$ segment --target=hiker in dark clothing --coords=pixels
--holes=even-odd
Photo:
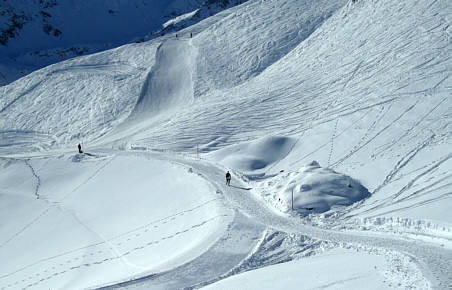
[[[81,144],[78,144],[78,149],[79,153],[83,153],[83,151],[81,149]]]
[[[230,171],[227,171],[226,176],[226,185],[230,186],[231,176],[232,175],[228,172]]]

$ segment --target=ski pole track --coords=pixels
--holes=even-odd
[[[397,193],[391,195],[381,200],[374,201],[372,204],[368,204],[367,206],[374,204],[375,205],[359,213],[360,214],[368,213],[379,209],[387,206],[391,204],[406,201],[407,199],[396,200],[402,193],[408,189],[420,178],[437,169],[440,165],[448,160],[452,157],[450,153],[447,157],[444,157],[434,161],[432,166],[421,173],[416,177],[410,181]],[[427,144],[432,140],[430,138],[417,147],[413,149],[406,155],[402,157],[391,171],[385,178],[383,182],[372,192],[372,195],[379,191],[386,186],[392,182],[394,178],[419,152],[425,148]],[[353,209],[358,209],[365,206],[361,203],[354,205]],[[353,217],[358,214],[352,214],[347,217]],[[421,192],[417,191],[410,196],[417,197],[413,194]],[[431,184],[426,187],[430,187],[434,184]]]
[[[331,144],[331,139],[323,144],[318,146],[316,149],[306,154],[300,158],[290,163],[290,166],[293,166],[298,163],[304,160],[310,156],[318,152],[330,144]],[[335,135],[335,139],[336,138],[342,135],[354,126],[356,125],[356,122],[351,122],[351,124],[345,128],[338,134]],[[323,123],[327,123],[332,121],[334,120],[329,120],[326,122],[321,122]],[[358,120],[363,116],[358,116],[357,119]]]
[[[393,103],[390,103],[387,109],[385,111],[385,107],[384,105],[382,106],[381,107],[376,118],[367,129],[363,136],[360,139],[358,143],[354,147],[352,150],[352,151],[357,149],[362,143],[366,141],[371,132],[373,132],[378,124],[382,121],[383,117],[391,110]]]
[[[100,166],[99,167],[98,169],[85,180],[77,186],[71,191],[69,192],[60,199],[59,199],[58,203],[60,203],[62,202],[72,194],[74,193],[83,186],[89,183],[92,179],[98,175],[100,171],[110,164],[116,157],[117,156],[114,156],[110,158]]]
[[[159,228],[159,224],[165,224],[170,221],[174,221],[176,218],[183,217],[187,214],[192,213],[201,208],[213,202],[220,200],[222,198],[215,198],[202,203],[193,207],[162,218],[157,220],[151,221],[144,225],[139,227],[117,235],[110,238],[102,240],[101,242],[95,243],[88,245],[72,250],[47,258],[37,261],[31,264],[25,266],[8,274],[0,276],[0,280],[1,279],[8,277],[19,272],[27,269],[31,267],[47,261],[65,256],[73,253],[79,251],[84,250],[101,245],[112,242],[120,238],[124,238],[128,242],[152,230]],[[126,243],[122,241],[118,241],[113,245],[120,246]],[[129,236],[131,237],[124,237]]]
[[[452,273],[452,265],[445,263],[435,264],[436,259],[432,259],[428,253],[434,249],[440,253],[437,258],[443,261],[450,261],[447,257],[452,258],[452,252],[429,243],[418,241],[402,241],[396,240],[389,236],[385,237],[372,236],[368,237],[363,236],[358,233],[350,234],[335,231],[316,228],[304,224],[301,220],[289,218],[277,215],[265,205],[260,202],[252,195],[244,195],[237,192],[225,190],[225,196],[232,206],[251,216],[257,221],[265,225],[274,229],[289,233],[295,233],[300,232],[312,238],[328,241],[344,243],[351,243],[384,249],[411,256],[416,257],[417,261],[416,263],[435,288],[443,289],[452,286],[448,273]],[[212,167],[202,168],[207,165],[189,164],[200,171],[210,172],[206,175],[212,180],[218,180],[222,173]],[[203,164],[209,164],[204,162]]]
[[[27,289],[31,287],[36,286],[41,283],[71,271],[82,268],[102,264],[106,262],[121,259],[135,252],[160,243],[163,241],[182,235],[188,232],[202,227],[203,226],[220,218],[226,217],[228,215],[218,215],[196,224],[190,226],[177,232],[167,235],[156,240],[146,240],[138,246],[127,250],[119,255],[109,256],[112,253],[108,250],[103,249],[96,250],[61,261],[58,261],[58,266],[54,265],[43,270],[34,273],[24,278],[19,278],[13,282],[0,288],[1,290],[8,289],[15,285],[31,280],[37,279],[25,285],[20,289]],[[85,260],[91,257],[94,259],[88,262],[76,263],[80,260]],[[123,245],[124,241],[113,243],[115,246],[119,246]],[[64,270],[56,272],[53,271],[58,267],[60,269],[65,268]],[[128,237],[125,242],[129,242],[134,238]],[[141,235],[135,235],[136,239]],[[96,245],[106,244],[103,242]],[[155,231],[158,227],[154,227]],[[4,279],[5,275],[0,279]],[[147,228],[145,232],[149,231]],[[12,273],[7,276],[13,275]]]
[[[29,228],[35,223],[51,209],[51,206],[49,206],[43,211],[33,219],[21,229],[0,245],[0,248],[4,247],[7,244],[18,236]]]
[[[268,266],[283,263],[324,252],[327,248],[332,248],[333,243],[329,243],[309,238],[301,234],[290,234],[267,228],[262,234],[259,241],[247,256],[228,271],[218,276],[213,279],[204,281],[200,283],[192,285],[189,287],[183,287],[183,289],[197,289],[238,274]]]
[[[385,215],[402,211],[406,209],[406,210],[427,205],[431,203],[436,202],[443,200],[452,198],[452,191],[451,191],[438,196],[434,198],[429,199],[419,202],[418,203],[403,207],[399,207],[399,209],[395,210],[388,210],[384,212],[380,213],[376,215],[371,215],[367,217],[371,218],[376,218]],[[451,184],[448,184],[447,187],[450,187]]]
[[[407,113],[412,110],[419,101],[419,98],[415,103],[406,109],[398,116],[387,125],[375,134],[370,138],[363,144],[359,146],[346,155],[335,162],[331,165],[331,169],[336,167],[355,154],[367,145],[372,141],[374,140],[380,135],[387,130],[403,117]]]
[[[202,177],[210,181],[214,187],[218,188],[223,195],[220,199],[227,201],[231,207],[235,208],[263,227],[286,233],[300,233],[315,239],[336,243],[346,247],[350,244],[363,245],[372,249],[378,248],[399,253],[403,255],[415,257],[415,261],[422,273],[432,281],[434,288],[447,289],[452,285],[449,276],[452,266],[445,263],[437,263],[439,259],[449,260],[452,255],[451,251],[439,248],[430,243],[415,241],[398,241],[391,237],[371,236],[363,236],[358,233],[346,233],[325,229],[317,228],[307,225],[297,217],[291,218],[277,214],[253,194],[249,195],[242,191],[225,186],[222,181],[223,170],[204,160],[189,160],[182,156],[164,156],[160,153],[138,152],[141,154],[185,164],[199,172]],[[104,249],[88,251],[85,257],[99,257],[83,263],[74,263],[79,259],[83,259],[83,255],[64,260],[61,266],[67,265],[63,271],[55,271],[56,266],[29,276],[22,282],[19,278],[0,289],[8,289],[21,283],[27,283],[22,289],[28,289],[45,281],[73,270],[92,266],[121,258],[150,245],[158,243],[162,240],[168,239],[182,233],[180,231],[157,240],[150,240],[124,252],[119,256],[100,256],[106,254]],[[121,242],[127,243],[132,241],[132,236],[138,234],[131,231],[129,236],[122,234],[109,240],[118,247],[122,246]],[[196,289],[196,285],[206,285],[205,281],[215,281],[214,277],[190,285]],[[193,267],[202,258],[196,258],[191,262]],[[433,251],[440,253],[433,258],[428,254]],[[247,265],[245,259],[241,262],[234,265]],[[206,221],[194,226],[199,227],[210,221]],[[140,280],[127,282],[131,285]],[[236,185],[240,185],[240,181],[235,181]],[[121,241],[115,240],[117,237],[121,237]],[[211,219],[221,218],[221,216],[216,216]],[[217,272],[217,278],[222,276]],[[151,274],[147,279],[153,279]],[[252,258],[249,265],[252,267]],[[241,268],[246,270],[246,266]],[[188,287],[188,285],[179,287]]]
[[[452,183],[448,183],[437,187],[433,187],[440,184],[442,183],[442,182],[450,180],[452,176],[452,174],[450,174],[445,177],[438,180],[420,189],[405,197],[398,200],[399,202],[411,200],[415,198],[421,193],[425,194],[432,193],[439,191],[440,189],[447,188],[452,185]]]
[[[396,193],[393,197],[394,200],[398,198],[400,196],[406,191],[410,189],[413,185],[415,183],[421,178],[437,169],[442,164],[449,160],[451,157],[452,159],[452,154],[448,154],[447,156],[441,159],[426,170],[409,181],[400,191]],[[410,195],[403,198],[397,200],[397,202],[402,201],[409,197],[410,197]],[[414,192],[412,195],[416,194],[418,192]]]
[[[48,207],[32,220],[21,229],[10,237],[10,238],[3,242],[0,246],[1,249],[3,247],[18,236],[33,225],[35,223],[50,210],[50,207]],[[40,177],[36,174],[35,170],[30,163],[28,158],[28,160],[23,160],[26,165],[30,168],[34,177],[37,181],[37,185],[36,185],[34,193],[38,200],[39,198],[39,190],[41,183]],[[13,160],[18,161],[21,159],[7,158]]]
[[[97,173],[112,161],[111,159],[103,165],[97,171],[86,180],[70,192],[63,196],[63,198],[56,202],[45,201],[49,204],[48,207],[39,214],[34,218],[20,230],[0,245],[0,248],[4,247],[8,243],[29,228],[38,221],[52,209],[56,206],[62,206],[59,204],[70,195],[76,191],[82,186],[97,175]],[[32,172],[33,176],[38,180],[37,185],[35,189],[35,195],[39,200],[39,189],[41,185],[41,181],[39,177],[36,173],[34,169],[29,162],[29,160],[24,160],[25,164],[29,167]]]
[[[195,289],[211,283],[205,281],[217,281],[218,277],[222,277],[226,275],[246,258],[261,241],[262,233],[266,231],[264,226],[256,224],[250,219],[234,211],[234,222],[229,224],[223,236],[201,255],[190,261],[182,265],[164,272],[150,274],[140,277],[136,277],[104,286],[97,289],[133,289],[137,288],[153,289],[153,287],[167,289]],[[246,249],[240,249],[237,253],[237,243],[247,243]],[[221,264],[212,267],[212,261],[222,261]]]
[[[338,125],[339,121],[339,118],[337,118],[335,123],[331,137],[330,144],[331,142],[330,149],[328,154],[328,158],[327,167],[329,168],[332,155],[334,146],[334,141]]]
[[[382,152],[386,151],[398,143],[411,133],[414,129],[419,127],[419,125],[445,101],[448,99],[444,98],[436,105],[432,108],[425,114],[414,124],[399,137],[398,138],[393,140],[386,146],[379,151],[375,153],[375,156],[380,155]]]
[[[298,133],[299,136],[291,147],[286,155],[288,156],[293,150],[308,130],[312,129],[313,123],[315,121],[319,119],[321,114],[322,110],[319,110],[316,116],[311,119],[306,128],[301,128],[305,125],[302,122],[299,127],[294,129],[297,131],[301,131],[301,133]],[[273,168],[283,160],[279,160],[271,165],[270,167],[266,169],[265,174],[266,174]],[[329,110],[328,109],[332,103],[334,103],[337,101],[331,101],[333,102],[328,102],[326,107],[323,111]],[[295,135],[295,132],[291,133]]]
[[[429,137],[429,138],[419,145],[411,150],[398,161],[393,168],[385,178],[383,182],[378,186],[376,188],[373,192],[372,194],[374,194],[379,191],[393,180],[396,175],[405,167],[406,167],[413,158],[430,143],[435,136],[433,135]],[[447,159],[451,158],[449,156]]]

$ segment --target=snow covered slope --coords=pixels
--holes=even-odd
[[[362,277],[376,288],[450,288],[452,284],[452,218],[450,214],[452,185],[452,71],[450,25],[452,6],[448,0],[402,1],[349,1],[251,0],[177,31],[154,39],[60,62],[32,73],[0,88],[0,197],[3,210],[1,260],[7,260],[0,273],[0,289],[70,286],[74,287],[165,288],[201,287],[252,269],[321,254],[311,260],[319,266],[330,265],[327,273],[343,262],[344,248],[362,251],[353,258],[365,260],[360,267],[349,267],[343,278]],[[315,159],[323,169],[318,172],[338,175],[338,181],[353,180],[352,188],[360,183],[369,191],[341,193],[351,201],[328,204],[324,213],[283,213],[273,205],[281,190],[286,195],[291,188],[306,189],[324,185],[298,174]],[[302,260],[235,277],[211,286],[223,290],[251,279],[249,286],[258,288],[267,272],[290,271],[296,285],[297,268],[307,265]],[[98,242],[98,237],[104,237],[99,255],[84,264],[77,251]],[[180,250],[161,265],[147,245]],[[316,287],[356,286],[353,281],[324,276]],[[56,235],[69,239],[71,226],[81,236],[62,248],[51,239]],[[163,217],[171,232],[150,231],[147,226]],[[170,196],[163,207],[147,194]],[[233,172],[232,187],[224,186],[224,171]],[[78,142],[91,155],[73,155]],[[184,211],[193,214],[189,219],[170,219]],[[27,252],[34,241],[43,249],[38,253]],[[61,228],[53,226],[52,221],[65,220]],[[100,213],[94,210],[91,203],[102,204]],[[368,273],[375,266],[383,269],[378,273]],[[87,274],[92,266],[99,278]],[[75,257],[60,263],[67,253]],[[133,232],[137,229],[148,229],[145,233]],[[288,175],[293,186],[287,188]],[[318,198],[337,200],[326,195]]]
[[[76,56],[89,54],[132,42],[140,42],[170,32],[179,30],[214,14],[245,1],[222,1],[212,0],[206,1],[196,0],[184,1],[178,0],[164,1],[146,0],[137,2],[125,1],[94,1],[38,0],[19,1],[3,0],[0,9],[0,86],[25,75],[38,68]]]
[[[0,288],[7,289],[80,289],[124,279],[149,272],[158,272],[178,266],[197,257],[221,237],[231,219],[229,210],[224,209],[216,193],[205,180],[186,168],[168,162],[130,156],[86,155],[81,157],[77,155],[25,161],[1,159],[0,164],[7,173],[0,176],[1,192],[0,215],[2,222],[0,226],[0,256],[3,262],[0,267]]]

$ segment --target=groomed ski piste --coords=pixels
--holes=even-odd
[[[452,114],[452,56],[451,31],[452,4],[446,0],[403,1],[347,0],[252,0],[223,11],[181,31],[141,43],[136,43],[50,65],[0,88],[0,290],[21,289],[446,289],[452,289]],[[231,187],[225,184],[225,171],[232,172]],[[81,144],[84,154],[77,153],[77,143]]]

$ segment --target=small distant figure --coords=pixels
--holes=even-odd
[[[226,185],[230,186],[231,176],[232,175],[228,172],[230,171],[227,171],[226,176]]]
[[[80,154],[83,153],[81,146],[81,144],[78,144],[78,150]]]
[[[192,33],[190,33],[190,38],[192,38]]]
[[[176,35],[176,39],[178,39],[178,34],[176,32],[175,37]]]

